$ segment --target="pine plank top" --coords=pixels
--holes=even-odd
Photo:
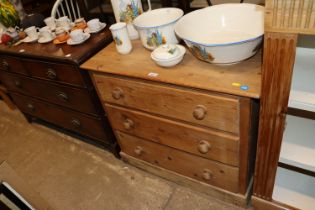
[[[127,55],[121,55],[116,50],[115,44],[112,43],[81,65],[81,68],[97,72],[106,73],[142,79],[153,81],[200,89],[254,98],[259,98],[261,91],[261,53],[259,53],[253,57],[245,61],[232,65],[214,65],[196,59],[188,50],[182,62],[176,66],[171,68],[163,68],[156,65],[150,56],[151,52],[145,49],[141,44],[139,40],[132,42],[133,46],[133,49],[131,53]],[[238,86],[235,83],[248,86],[248,90],[243,90]]]

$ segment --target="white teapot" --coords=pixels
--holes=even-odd
[[[111,2],[113,9],[116,21],[117,22],[126,22],[127,26],[127,28],[130,39],[134,40],[139,38],[139,34],[134,27],[132,23],[134,19],[138,16],[143,13],[143,10],[141,0],[111,0]],[[149,9],[147,10],[151,10],[151,4],[150,0],[147,0]]]

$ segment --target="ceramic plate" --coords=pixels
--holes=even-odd
[[[46,38],[42,37],[38,39],[38,43],[42,43],[42,44],[44,43],[48,43],[52,41],[53,39],[54,41],[54,38],[48,39],[50,38]]]
[[[97,30],[92,30],[88,28],[87,28],[83,31],[86,33],[98,33],[99,32],[106,27],[106,23],[100,23],[100,28]]]
[[[34,38],[31,38],[27,36],[27,37],[23,39],[23,42],[28,43],[33,43],[37,41],[38,39],[38,37]]]
[[[84,33],[85,37],[84,39],[78,42],[74,42],[71,38],[67,40],[67,44],[70,45],[78,45],[83,43],[90,38],[91,35],[88,33]]]

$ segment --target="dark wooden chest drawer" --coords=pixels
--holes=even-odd
[[[22,74],[27,75],[28,73],[24,66],[23,65],[22,61],[18,58],[9,56],[5,56],[1,55],[0,58],[0,70],[8,71]]]
[[[97,114],[96,110],[87,90],[62,85],[54,84],[50,82],[34,79],[18,75],[5,72],[1,72],[0,77],[3,82],[7,88],[11,91],[17,92],[34,97],[40,98],[46,100],[50,102],[64,106],[83,112],[90,114]]]
[[[108,142],[112,140],[109,136],[106,135],[105,129],[101,120],[97,118],[92,117],[73,111],[69,110],[65,108],[54,105],[29,97],[17,94],[11,94],[14,101],[21,111],[30,115],[37,117],[46,121],[57,125],[89,137],[98,139],[100,141],[104,142]]]
[[[105,107],[113,128],[145,139],[151,141],[165,145],[200,156],[221,162],[227,164],[235,166],[239,166],[239,137],[227,134],[222,132],[214,131],[163,118],[138,111],[128,109],[108,104],[106,104]]]
[[[119,143],[123,152],[129,155],[140,159],[161,167],[178,173],[204,182],[233,192],[238,192],[239,188],[238,176],[239,172],[239,168],[226,165],[200,157],[165,146],[138,138],[127,134],[116,131]]]
[[[76,68],[76,67],[71,65],[65,64],[60,64],[44,62],[39,61],[35,60],[31,60],[25,59],[23,63],[27,69],[30,76],[37,78],[68,84],[80,87],[85,87],[82,77],[80,73]]]

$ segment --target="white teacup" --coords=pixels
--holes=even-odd
[[[53,17],[46,17],[48,18],[44,19],[45,24],[49,27],[51,28],[49,29],[53,29],[56,28],[55,18]]]
[[[94,18],[96,19],[93,19],[87,22],[88,28],[93,31],[95,31],[99,29],[100,29],[101,25],[101,23],[98,18]]]
[[[29,38],[34,39],[38,38],[38,30],[40,29],[34,26],[32,26],[27,28],[23,31],[27,34],[27,35]]]
[[[64,27],[66,29],[70,29],[70,19],[66,16],[62,16],[64,17],[61,17],[56,20],[56,23],[57,27]]]
[[[49,26],[46,26],[42,28],[39,30],[39,36],[45,39],[45,40],[49,39],[49,40],[54,38],[54,36]]]
[[[70,34],[70,36],[73,42],[78,42],[82,41],[85,37],[85,36],[82,29],[75,29],[77,30],[73,30]]]

